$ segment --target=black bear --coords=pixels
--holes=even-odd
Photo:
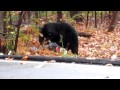
[[[42,43],[45,39],[47,40],[51,40],[49,41],[57,43],[59,46],[63,46],[62,47],[67,49],[68,50],[70,49],[71,50],[73,54],[78,54],[78,35],[76,31],[70,24],[63,22],[50,22],[46,24],[41,28],[39,37],[39,41],[42,45]]]

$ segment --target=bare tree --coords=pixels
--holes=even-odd
[[[45,11],[46,17],[46,21],[48,18],[48,13],[49,12]]]
[[[97,12],[95,10],[95,28],[97,28]]]
[[[87,11],[87,18],[86,23],[86,27],[88,26],[88,22],[89,18],[88,20],[89,16],[89,11]]]
[[[16,53],[18,41],[19,35],[20,27],[22,23],[22,21],[24,17],[24,15],[27,13],[25,11],[21,11],[19,15],[19,18],[17,28],[17,32],[15,42],[14,52],[15,51]]]
[[[36,18],[39,18],[39,11],[35,11],[35,14]]]
[[[4,33],[3,35],[4,30],[3,26],[4,28],[4,24],[3,20],[5,16],[4,16],[6,12],[7,11],[0,11],[0,52],[3,52],[4,51],[4,47],[2,45],[2,40],[4,39],[3,37]]]
[[[101,24],[103,21],[103,12],[101,10]]]
[[[0,11],[0,40],[3,36],[2,37],[3,30],[3,15],[5,11]]]
[[[60,22],[62,19],[62,11],[57,11],[57,22]]]
[[[111,22],[109,27],[108,32],[112,32],[114,29],[117,22],[118,14],[119,16],[119,11],[112,11],[113,15],[112,13],[112,17]]]
[[[90,12],[92,13],[92,18],[94,15],[94,11]]]
[[[109,11],[109,16],[108,14],[109,20],[109,24],[111,20],[111,11]]]
[[[29,24],[30,22],[31,11],[24,11],[25,14],[23,18],[24,19],[24,23]]]

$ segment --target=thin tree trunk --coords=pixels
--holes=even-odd
[[[62,19],[62,11],[57,11],[57,22],[60,22]]]
[[[94,17],[94,11],[92,11],[92,17]]]
[[[12,25],[11,13],[11,11],[9,11],[9,17],[10,19],[9,24]]]
[[[101,24],[103,21],[103,12],[101,10]]]
[[[30,11],[24,11],[25,14],[23,18],[24,19],[24,23],[27,24],[31,23],[30,22],[30,18],[31,14],[30,16]]]
[[[38,11],[35,11],[35,15],[37,19],[39,16],[39,15]]]
[[[88,25],[88,21],[89,15],[89,11],[87,11],[87,17],[86,24],[86,28]]]
[[[3,22],[4,12],[6,11],[0,11],[0,33],[3,33]],[[3,36],[4,35],[0,34],[0,38],[3,38]]]
[[[7,33],[6,26],[6,21],[3,21],[3,33]],[[6,17],[7,11],[4,11],[3,15],[3,19],[7,18]],[[3,38],[5,35],[6,34],[3,34]]]
[[[3,15],[5,11],[0,11],[0,52],[2,52],[2,45],[3,33],[2,35],[3,31]]]
[[[119,11],[113,11],[112,14],[113,12],[112,17],[112,18],[108,31],[109,32],[115,31],[114,30],[117,20]]]
[[[111,11],[109,11],[109,24],[111,20]]]
[[[95,10],[95,28],[97,28],[97,12]]]
[[[21,11],[21,14],[20,12],[18,23],[17,28],[17,32],[15,42],[14,52],[16,52],[17,48],[18,41],[20,28],[22,21],[23,18],[25,14],[25,11]]]
[[[46,10],[46,21],[48,17],[48,12]]]

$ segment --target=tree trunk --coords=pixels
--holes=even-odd
[[[45,15],[46,13],[46,21],[48,18],[48,12],[46,11]]]
[[[24,11],[25,13],[24,18],[23,16],[24,20],[25,25],[26,24],[30,24],[30,18],[31,14],[30,16],[30,11]]]
[[[62,19],[62,11],[57,11],[57,22],[60,22]]]
[[[111,11],[109,11],[109,17],[108,15],[109,19],[109,24],[111,20]]]
[[[2,45],[3,33],[3,16],[5,15],[3,15],[5,11],[0,11],[0,52],[2,52]]]
[[[94,11],[92,11],[92,17],[94,17]]]
[[[103,21],[103,12],[101,10],[101,24]]]
[[[113,12],[111,21],[108,31],[109,32],[115,31],[114,30],[117,20],[119,13],[118,15],[119,11],[113,11],[112,14]]]
[[[97,12],[95,10],[95,28],[97,28]]]
[[[4,12],[6,11],[0,11],[0,31],[1,35],[0,33],[0,39],[4,38],[3,37],[2,32],[3,34],[3,22]]]
[[[35,11],[35,15],[37,19],[39,16],[39,15],[38,11]]]
[[[15,42],[14,52],[15,51],[16,53],[18,41],[19,36],[19,32],[22,21],[23,18],[26,12],[25,11],[21,11],[21,14],[20,12],[18,23],[17,28],[17,32]]]
[[[88,25],[88,21],[89,15],[89,11],[87,11],[87,17],[86,24],[86,28]]]

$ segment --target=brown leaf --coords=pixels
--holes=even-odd
[[[28,56],[24,56],[22,59],[22,60],[27,61],[29,57]]]
[[[5,58],[5,60],[13,60],[15,58],[7,57],[9,58]]]

